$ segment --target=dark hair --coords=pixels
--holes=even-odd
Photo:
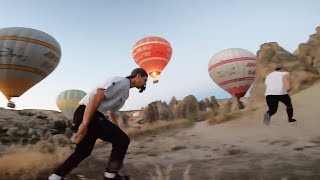
[[[133,70],[130,75],[125,78],[129,78],[127,79],[132,78],[139,74],[143,77],[148,77],[148,73],[142,68],[137,68]],[[141,94],[146,88],[146,86],[144,86],[140,88],[139,91]]]
[[[125,78],[132,78],[139,74],[143,77],[147,76],[148,78],[148,73],[142,68],[137,68],[133,70],[130,75]]]
[[[276,71],[279,70],[283,70],[284,68],[282,64],[278,64],[276,67]]]

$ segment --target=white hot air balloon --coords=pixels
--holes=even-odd
[[[230,94],[239,98],[244,96],[254,80],[256,71],[256,56],[252,53],[247,50],[239,48],[230,48],[221,51],[213,55],[213,56],[209,62],[208,67],[209,74],[213,81],[222,88]]]
[[[61,51],[59,43],[51,36],[41,31],[35,29],[19,27],[13,27],[7,28],[0,29],[0,89],[9,101],[8,106],[13,108],[15,107],[14,103],[9,100],[13,97],[19,97],[29,89],[46,77],[56,68],[60,61]]]

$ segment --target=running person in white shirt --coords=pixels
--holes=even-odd
[[[269,109],[264,115],[264,123],[269,126],[271,116],[275,114],[277,111],[279,101],[285,104],[287,108],[288,122],[290,124],[296,122],[296,121],[293,117],[293,109],[291,101],[291,99],[288,93],[291,89],[291,86],[288,72],[284,71],[283,65],[279,64],[278,66],[277,64],[276,70],[271,73],[266,77],[265,81],[266,89],[265,93],[267,105],[268,105]]]
[[[138,88],[142,93],[145,89],[146,83],[148,79],[148,74],[143,68],[138,68],[133,70],[130,76],[124,77],[114,77],[109,79],[89,93],[79,102],[80,105],[74,113],[74,124],[78,130],[75,138],[76,148],[74,152],[67,158],[65,162],[60,165],[48,179],[51,180],[61,180],[65,176],[82,161],[90,155],[94,147],[96,140],[99,139],[112,143],[112,150],[106,170],[104,174],[104,179],[109,180],[128,180],[130,177],[118,175],[118,171],[121,169],[126,152],[130,142],[129,138],[118,126],[116,112],[122,107],[129,96],[129,89],[134,87]],[[111,120],[110,122],[107,118],[108,114]]]

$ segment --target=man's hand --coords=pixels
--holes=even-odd
[[[75,137],[75,143],[77,144],[86,136],[87,132],[87,125],[86,125],[82,123],[81,123],[79,127],[78,131]]]
[[[290,79],[288,74],[287,74],[283,76],[283,79],[282,79],[286,89],[287,89],[287,92],[291,91],[291,84]]]
[[[292,89],[287,89],[287,93],[290,95],[293,95]]]
[[[111,121],[112,122],[116,125],[119,126],[118,123],[117,118],[118,120],[118,118],[117,114],[113,113],[114,112],[109,112],[109,116]]]

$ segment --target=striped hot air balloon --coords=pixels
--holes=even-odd
[[[157,78],[161,73],[168,63],[170,61],[172,53],[172,48],[169,42],[163,38],[154,36],[149,36],[151,37],[146,37],[139,40],[134,46],[132,52],[133,58],[138,65],[142,68],[146,70],[149,75],[153,78]]]
[[[244,96],[254,80],[256,71],[256,56],[252,53],[247,50],[239,48],[229,48],[231,49],[226,49],[219,52],[213,55],[213,56],[209,62],[208,67],[209,74],[213,81],[222,88],[232,95],[239,98]]]
[[[58,107],[64,116],[68,119],[72,120],[75,111],[78,107],[79,105],[79,101],[87,94],[84,91],[75,89],[69,89],[71,90],[66,90],[62,92],[57,96],[56,103]]]
[[[46,77],[56,68],[59,63],[61,55],[61,51],[59,43],[51,36],[41,31],[33,29],[20,27],[13,27],[11,28],[6,28],[0,29],[0,89],[9,101],[8,105],[9,107],[11,97],[19,97],[29,89]]]

